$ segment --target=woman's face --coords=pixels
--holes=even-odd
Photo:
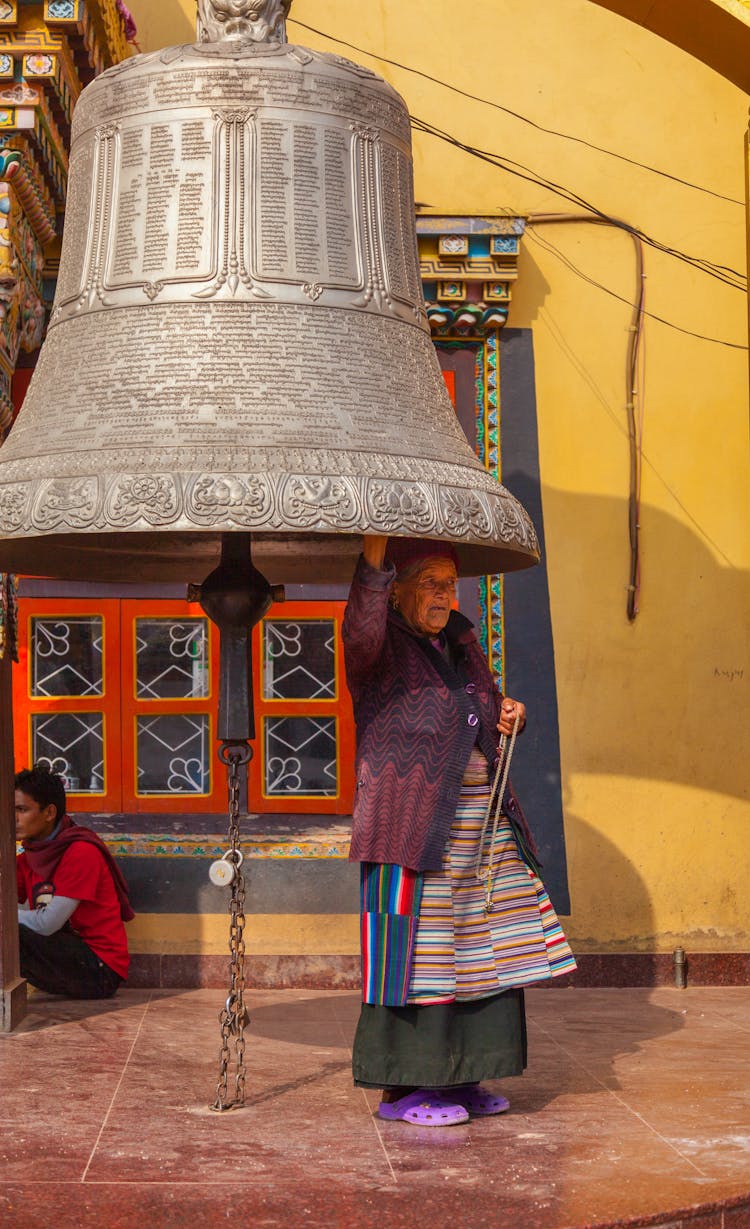
[[[453,561],[437,557],[428,559],[404,579],[397,579],[394,583],[394,593],[402,616],[418,633],[432,637],[437,636],[447,623],[455,598],[457,575]]]

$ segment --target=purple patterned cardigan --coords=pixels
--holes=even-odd
[[[342,625],[347,679],[353,702],[357,731],[356,790],[350,860],[402,865],[416,871],[439,870],[457,805],[464,771],[474,743],[478,741],[494,773],[501,696],[468,619],[452,611],[445,633],[458,667],[455,672],[429,640],[418,636],[388,604],[395,569],[375,570],[360,556]],[[509,786],[503,809],[535,858],[537,851],[519,804]]]

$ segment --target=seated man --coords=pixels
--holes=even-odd
[[[93,830],[76,824],[66,813],[66,796],[62,779],[40,764],[15,775],[16,838],[24,847],[17,859],[21,975],[38,989],[72,998],[104,998],[112,996],[127,975],[129,964],[128,943],[123,923],[133,918],[124,878],[105,845]]]

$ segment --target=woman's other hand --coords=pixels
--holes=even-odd
[[[526,723],[526,708],[524,704],[509,697],[505,697],[502,702],[500,720],[497,727],[501,734],[508,736],[512,735],[516,717],[518,715],[518,730],[519,734],[524,728]]]
[[[363,535],[363,554],[366,562],[372,567],[378,570],[383,570],[386,549],[388,540],[388,536],[374,535]]]

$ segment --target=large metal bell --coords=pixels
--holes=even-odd
[[[133,58],[106,72],[85,89],[75,110],[68,203],[59,281],[49,331],[21,413],[0,451],[0,569],[32,574],[103,579],[201,579],[218,560],[222,533],[252,532],[254,560],[271,582],[344,580],[350,576],[363,532],[448,539],[456,543],[463,573],[497,572],[527,566],[539,558],[535,530],[521,505],[488,474],[467,445],[444,386],[424,313],[415,234],[409,115],[392,87],[363,66],[284,42],[285,0],[200,0],[200,42]]]

